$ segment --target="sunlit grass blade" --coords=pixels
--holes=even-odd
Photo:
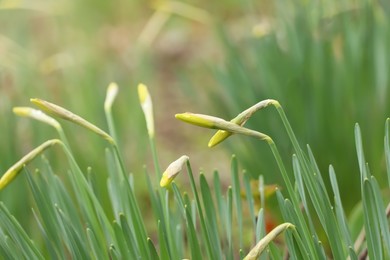
[[[365,158],[363,150],[363,145],[362,140],[360,127],[357,123],[355,126],[355,141],[357,154],[360,172],[361,174],[361,180],[362,186],[364,181],[368,176],[366,170],[366,165]]]

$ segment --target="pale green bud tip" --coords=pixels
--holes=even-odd
[[[153,111],[153,107],[151,97],[147,88],[144,84],[140,83],[138,86],[138,93],[141,106],[144,113],[145,118],[148,132],[149,136],[152,137],[154,136],[154,124]]]
[[[210,140],[208,144],[208,147],[213,147],[222,142],[230,136],[232,135],[232,133],[227,131],[222,130],[218,130]]]
[[[118,93],[118,86],[115,82],[111,82],[113,83],[110,83],[107,89],[106,97],[105,101],[104,106],[106,110],[111,108],[112,105]]]
[[[52,126],[58,129],[59,127],[60,129],[60,124],[56,120],[42,112],[43,111],[38,110],[28,107],[14,107],[13,110],[14,113],[19,116],[24,117],[29,117],[39,121],[43,122]]]
[[[176,118],[182,121],[195,125],[202,127],[209,128],[213,128],[215,127],[214,118],[210,116],[200,114],[196,114],[187,112],[186,113],[178,114],[175,115]]]
[[[160,181],[160,186],[163,187],[167,187],[181,171],[183,166],[189,159],[189,157],[185,155],[183,155],[178,159],[170,164],[164,172]]]

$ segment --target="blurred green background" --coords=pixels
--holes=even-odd
[[[243,167],[254,176],[264,175],[266,183],[277,183],[282,185],[280,176],[268,147],[260,142],[234,136],[216,148],[207,149],[209,131],[192,127],[175,121],[173,115],[178,112],[189,111],[214,115],[229,119],[262,99],[275,98],[282,104],[301,144],[309,143],[326,178],[329,163],[334,165],[346,208],[350,210],[358,202],[359,178],[353,135],[354,123],[359,122],[362,128],[367,159],[374,175],[380,180],[385,180],[385,163],[383,149],[384,123],[390,112],[389,92],[390,52],[390,5],[387,1],[351,0],[307,1],[243,1],[237,0],[215,1],[192,1],[90,0],[78,1],[66,0],[4,1],[0,2],[0,171],[4,172],[23,155],[45,140],[56,137],[55,132],[42,124],[15,117],[12,113],[12,106],[29,105],[29,97],[39,97],[63,106],[106,129],[103,107],[106,88],[114,80],[120,87],[120,94],[114,106],[118,135],[128,168],[135,173],[142,172],[142,166],[152,167],[144,120],[138,101],[136,87],[140,81],[148,85],[154,102],[158,148],[162,167],[185,153],[190,157],[196,169],[202,167],[208,174],[216,167],[223,173],[229,168],[229,154],[235,153]],[[105,185],[104,142],[79,128],[64,124],[72,146],[83,169],[92,166],[102,189]],[[258,113],[246,125],[270,135],[281,150],[286,160],[290,160],[292,149],[279,117],[272,107]],[[0,195],[12,212],[17,215],[31,214],[28,193],[24,180],[17,180]],[[62,153],[46,152],[59,175],[65,174],[67,166]]]

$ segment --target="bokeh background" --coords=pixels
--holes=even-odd
[[[184,153],[189,156],[195,169],[201,169],[210,174],[216,168],[228,175],[230,154],[236,154],[242,169],[246,169],[254,178],[263,175],[266,183],[283,186],[278,170],[267,145],[250,139],[234,136],[215,148],[207,148],[210,131],[189,126],[175,120],[174,113],[189,111],[219,116],[229,120],[243,110],[263,99],[272,98],[280,101],[302,145],[309,144],[326,179],[329,163],[334,165],[347,213],[359,202],[359,177],[354,141],[354,123],[359,122],[362,129],[367,160],[373,173],[381,182],[385,180],[385,162],[383,149],[384,121],[390,114],[389,90],[390,86],[390,5],[388,1],[353,0],[305,1],[269,1],[235,0],[213,1],[195,0],[189,1],[95,0],[1,0],[0,6],[0,172],[4,172],[23,155],[44,141],[56,137],[55,132],[45,125],[12,115],[12,107],[28,105],[30,97],[39,97],[63,106],[106,129],[103,106],[107,86],[111,82],[117,82],[121,90],[113,109],[119,138],[128,169],[135,174],[143,172],[143,165],[153,169],[144,120],[138,101],[136,86],[141,81],[149,87],[154,103],[159,160],[163,168]],[[106,172],[104,158],[105,142],[76,126],[64,124],[70,143],[83,169],[91,166],[104,195]],[[268,108],[252,117],[247,126],[270,135],[279,147],[286,161],[291,160],[292,148],[279,117],[273,108]],[[29,192],[23,178],[19,178],[0,194],[12,213],[20,216],[31,215]],[[68,166],[60,149],[45,153],[58,175],[65,174]],[[24,217],[24,225],[35,220]]]

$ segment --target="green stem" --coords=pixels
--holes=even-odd
[[[109,132],[112,137],[116,143],[117,145],[117,138],[115,126],[111,111],[111,107],[110,109],[105,109],[105,113],[109,130]]]
[[[193,175],[191,166],[189,161],[187,161],[187,169],[190,180],[191,187],[195,197],[197,207],[200,220],[201,228],[203,236],[206,241],[206,246],[209,259],[215,259],[212,254],[213,250],[211,245],[210,238],[208,234],[205,222],[205,220],[201,206],[200,200],[198,194],[196,187],[195,182]]]
[[[158,155],[155,141],[155,137],[153,136],[152,135],[149,139],[150,141],[150,145],[153,159],[155,171],[156,175],[158,180],[160,180],[162,176],[161,170],[158,159]]]
[[[296,194],[292,184],[289,178],[285,167],[283,161],[277,148],[274,142],[271,138],[270,138],[266,140],[273,154],[281,173],[284,180],[285,181],[288,192],[290,195],[292,199],[294,204],[297,206],[299,206],[298,197],[297,199]]]

